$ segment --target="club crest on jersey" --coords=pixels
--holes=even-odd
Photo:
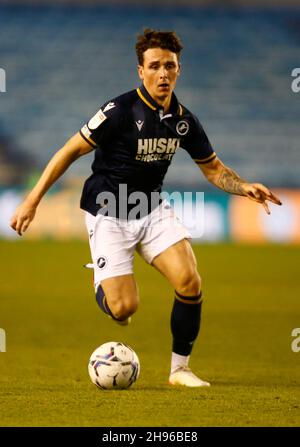
[[[189,130],[189,123],[186,121],[182,120],[178,122],[176,126],[176,130],[179,135],[183,136],[187,134]]]
[[[104,256],[100,256],[102,257],[99,257],[97,261],[97,265],[100,269],[104,269],[106,267],[107,263],[107,258]]]

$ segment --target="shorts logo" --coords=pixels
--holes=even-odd
[[[177,133],[182,136],[186,135],[189,130],[189,126],[188,122],[182,120],[177,123],[176,128]]]
[[[98,258],[97,263],[97,264],[100,269],[104,269],[106,267],[107,263],[107,258],[104,256],[102,256]]]

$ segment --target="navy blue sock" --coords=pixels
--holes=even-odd
[[[191,353],[193,344],[196,339],[200,329],[202,302],[202,292],[197,296],[184,296],[175,291],[175,298],[171,316],[171,329],[173,337],[173,346],[172,350],[177,354],[187,356]]]
[[[113,318],[115,318],[114,317],[106,301],[105,293],[104,293],[103,289],[100,284],[97,289],[96,296],[96,300],[98,304],[102,311]]]

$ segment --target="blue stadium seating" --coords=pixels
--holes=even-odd
[[[185,46],[182,58],[183,72],[177,86],[177,94],[183,103],[198,116],[222,160],[251,181],[261,181],[271,186],[300,187],[298,168],[300,164],[299,138],[300,95],[291,91],[291,70],[299,65],[300,21],[300,10],[278,9],[169,8],[129,7],[26,7],[0,6],[0,67],[5,68],[7,79],[7,93],[0,93],[0,122],[2,131],[24,152],[29,151],[41,168],[53,153],[97,110],[104,101],[139,85],[134,48],[135,36],[146,26],[163,29],[175,29],[181,37]],[[184,151],[179,151],[167,177],[169,183],[203,186],[207,183],[190,162]],[[71,168],[70,173],[88,176],[90,157],[84,157]]]

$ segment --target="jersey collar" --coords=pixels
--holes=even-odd
[[[143,84],[142,83],[141,87],[137,88],[137,92],[141,100],[150,108],[155,111],[158,111],[163,110],[163,107],[158,104],[151,96],[148,92]],[[177,114],[182,115],[183,112],[182,107],[179,103],[176,96],[173,91],[172,95],[170,107],[169,114],[175,115]]]

